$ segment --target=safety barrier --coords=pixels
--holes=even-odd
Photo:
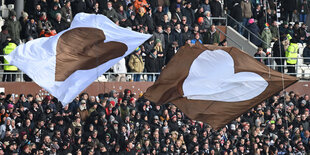
[[[290,75],[294,75],[304,80],[310,80],[310,63],[305,65],[304,60],[309,59],[310,61],[310,57],[300,57],[296,58],[297,60],[297,64],[293,65],[288,65],[284,60],[284,64],[276,64],[275,59],[281,59],[285,60],[288,58],[284,57],[255,57],[255,59],[263,59],[263,61],[268,63],[266,65],[272,69],[276,70],[280,67],[284,67],[284,73]],[[136,73],[132,72],[122,73],[107,72],[99,76],[98,74],[98,79],[95,81],[104,82],[117,81],[124,82],[128,82],[133,81],[135,75],[138,74],[140,75],[140,80],[141,82],[148,81],[155,82],[158,77],[160,73],[145,73],[147,72],[140,73]],[[0,80],[2,80],[2,76],[10,74],[12,75],[16,75],[16,79],[15,82],[25,82],[24,75],[25,74],[21,71],[13,72],[4,72],[4,71],[0,69]],[[295,67],[296,73],[287,73],[287,67]],[[0,68],[1,68],[6,64],[0,64]]]

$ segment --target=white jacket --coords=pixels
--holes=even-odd
[[[122,58],[119,62],[115,64],[112,68],[115,74],[116,73],[127,73],[126,65],[125,58]]]

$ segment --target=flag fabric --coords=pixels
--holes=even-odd
[[[168,103],[172,103],[175,105],[191,119],[202,121],[210,125],[217,130],[258,104],[275,94],[283,89],[283,82],[285,88],[296,82],[298,78],[282,74],[273,70],[259,62],[244,52],[234,47],[204,46],[197,42],[193,47],[187,45],[180,48],[161,73],[157,81],[145,92],[144,97],[158,105],[162,105]]]
[[[71,24],[70,28],[61,32],[55,36],[47,38],[40,38],[26,43],[19,46],[9,55],[5,56],[5,59],[9,61],[9,63],[16,66],[30,77],[35,82],[56,97],[65,105],[69,103],[82,91],[101,75],[123,58],[128,55],[144,42],[151,37],[151,35],[135,32],[125,28],[120,27],[103,15],[98,15],[82,13],[78,13],[75,17]]]

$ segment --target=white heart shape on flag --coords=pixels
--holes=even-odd
[[[193,62],[190,68],[189,74],[183,83],[183,87],[184,97],[187,97],[187,99],[198,100],[209,100],[227,102],[237,102],[242,101],[249,100],[261,94],[268,86],[268,82],[264,78],[257,74],[252,72],[243,72],[235,73],[234,68],[234,63],[233,59],[230,54],[222,50],[213,50],[215,51],[206,50],[197,57]]]

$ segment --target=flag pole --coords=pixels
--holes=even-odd
[[[283,58],[281,57],[283,52],[285,51],[282,51],[281,44],[282,44],[280,38],[281,38],[280,36],[279,25],[276,26],[278,26],[278,32],[277,30],[278,38],[278,43],[280,54],[281,59],[280,57],[281,72],[282,74],[281,73],[282,85],[282,90],[284,98],[283,102],[284,106],[284,110],[285,116],[287,119],[287,114],[286,110],[287,106],[286,100],[285,97],[286,99],[286,94],[284,94],[285,88],[284,70],[283,61],[282,63]],[[277,25],[279,22],[279,20],[277,14],[278,2],[275,3],[276,7],[276,15]],[[286,118],[285,123],[286,123],[285,125],[287,131],[288,129],[288,121]],[[288,143],[290,143],[290,139],[288,139]]]

